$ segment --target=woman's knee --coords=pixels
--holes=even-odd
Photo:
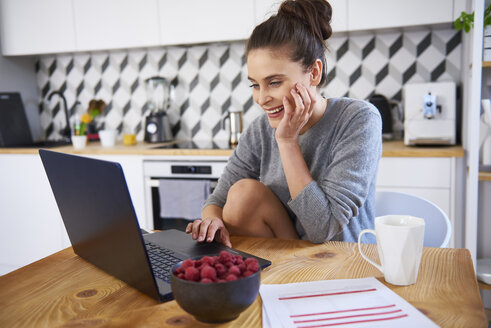
[[[241,210],[250,208],[256,205],[262,199],[261,195],[263,192],[263,188],[268,188],[260,182],[256,180],[250,179],[241,179],[234,184],[229,190],[226,201],[228,205]]]

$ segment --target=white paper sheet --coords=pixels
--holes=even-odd
[[[438,326],[414,307],[376,279],[372,278],[331,280],[286,284],[261,284],[260,291],[263,305],[262,312],[263,328],[290,327],[298,328],[331,327],[416,327],[421,328]]]

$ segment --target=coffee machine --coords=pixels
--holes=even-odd
[[[418,83],[405,85],[403,89],[404,107],[404,143],[407,145],[455,145],[456,141],[456,84],[453,82],[435,82],[433,83]]]
[[[167,112],[172,103],[173,97],[173,85],[166,79],[162,77],[156,76],[145,80],[145,83],[147,95],[146,110],[150,112],[145,121],[145,128],[144,141],[153,143],[173,141],[173,137]]]

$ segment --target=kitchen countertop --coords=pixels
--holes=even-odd
[[[67,153],[78,154],[107,155],[143,155],[166,156],[231,156],[233,149],[189,149],[163,148],[155,149],[155,147],[173,144],[169,143],[151,144],[139,141],[135,146],[125,146],[120,142],[113,147],[107,148],[102,147],[99,142],[90,142],[86,148],[81,150],[75,150],[71,145],[49,148],[51,150]],[[385,141],[383,144],[383,157],[464,157],[464,150],[461,145],[453,146],[405,146],[403,141]],[[37,154],[37,148],[0,148],[0,154]]]

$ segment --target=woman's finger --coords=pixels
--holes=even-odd
[[[296,89],[292,89],[291,92],[292,95],[296,106],[294,114],[301,116],[303,115],[305,108],[302,98],[301,99],[300,95]]]
[[[219,242],[227,246],[231,247],[231,245],[228,231],[225,226],[222,220],[217,218],[211,222],[211,223],[208,229],[208,231],[207,242],[211,242],[215,239]]]
[[[210,220],[211,222],[208,228],[206,240],[207,242],[211,242],[215,239],[215,235],[217,231],[220,227],[221,220],[217,219],[212,219]]]
[[[199,231],[198,242],[200,242],[204,241],[206,236],[207,236],[209,226],[211,222],[211,219],[203,219],[199,227]]]
[[[304,106],[308,113],[309,112],[310,112],[313,106],[312,105],[312,98],[308,89],[304,87],[301,83],[297,83],[296,85],[297,91],[299,94],[303,102]]]
[[[186,233],[190,233],[192,232],[193,222],[191,222],[187,224],[185,231]]]
[[[192,237],[194,240],[198,239],[198,235],[200,227],[202,220],[196,220],[192,222]]]
[[[291,105],[287,97],[285,95],[283,98],[283,104],[285,112],[284,116],[288,119],[292,116],[293,112],[292,106]]]
[[[225,226],[223,228],[219,229],[219,237],[218,241],[226,246],[231,248],[232,246],[229,233]]]

